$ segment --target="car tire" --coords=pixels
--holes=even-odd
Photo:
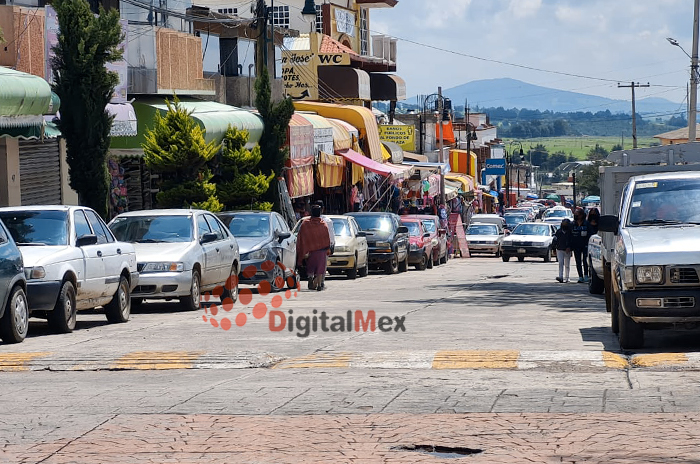
[[[446,264],[449,258],[448,259],[448,254],[446,249],[445,255],[440,259],[440,264]]]
[[[525,257],[520,256],[520,257],[517,258],[519,262],[524,262]]]
[[[503,262],[509,262],[510,260],[510,256],[506,255],[502,255],[501,257]]]
[[[428,258],[426,254],[424,254],[421,259],[421,261],[417,264],[416,265],[416,269],[422,271],[426,270],[428,261]]]
[[[548,249],[546,255],[544,257],[544,262],[546,263],[550,263],[551,261],[551,251],[552,250]]]
[[[598,295],[603,294],[605,289],[604,286],[604,280],[600,279],[594,269],[593,269],[589,259],[589,266],[590,278],[588,283],[589,289],[589,293]]]
[[[400,273],[407,272],[409,267],[409,254],[407,250],[405,259],[401,262],[399,264],[399,271]]]
[[[237,302],[239,293],[239,284],[238,273],[235,265],[232,265],[230,275],[224,285],[224,290],[222,295],[222,299],[230,298],[234,303]],[[233,288],[227,288],[230,286]],[[236,285],[231,285],[232,283]]]
[[[270,283],[272,292],[279,292],[283,290],[285,286],[284,282],[285,280],[285,272],[279,264],[281,262],[278,258],[273,269],[273,273],[272,278]],[[282,285],[280,286],[277,285],[278,279],[280,276],[282,280]]]
[[[630,317],[626,315],[619,301],[618,302],[618,308],[617,312],[619,316],[618,320],[619,328],[619,341],[621,349],[635,349],[642,348],[644,344],[644,330],[643,325],[634,321]]]
[[[358,270],[359,276],[361,277],[365,277],[368,275],[369,271],[369,263],[366,261],[364,266]]]
[[[121,276],[117,290],[112,300],[108,304],[104,306],[106,318],[111,323],[123,323],[128,321],[131,313],[131,303],[129,282],[125,276]]]
[[[358,258],[356,254],[355,257],[354,264],[353,268],[347,271],[347,275],[348,279],[353,280],[357,279],[358,269]]]
[[[181,306],[183,306],[185,310],[190,311],[196,311],[200,309],[201,281],[200,273],[197,269],[193,269],[192,273],[190,293],[188,296],[182,297],[179,299]]]
[[[76,301],[76,293],[75,288],[71,281],[64,281],[60,290],[58,299],[54,308],[48,315],[48,322],[51,329],[57,333],[70,333],[75,329],[77,316]]]
[[[5,343],[20,343],[25,339],[28,332],[29,322],[29,308],[26,294],[21,286],[17,285],[11,291],[7,301],[4,314],[0,321],[0,338]]]
[[[427,265],[426,264],[427,269],[432,269],[434,266],[433,255],[431,254],[428,260]]]
[[[612,297],[612,305],[610,313],[611,315],[611,331],[615,334],[619,334],[619,317],[620,317],[618,313],[619,309],[619,304],[616,296],[614,294]]]
[[[383,265],[385,273],[389,275],[397,273],[399,265],[398,264],[398,257],[396,253],[395,252],[393,258],[386,262]]]

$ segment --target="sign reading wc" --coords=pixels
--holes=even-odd
[[[484,173],[487,175],[506,175],[506,159],[501,159],[489,158],[491,159],[486,159],[484,163],[485,169]]]

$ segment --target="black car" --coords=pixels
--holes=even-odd
[[[399,216],[393,213],[379,212],[356,212],[345,214],[354,217],[361,230],[366,233],[370,266],[377,268],[383,268],[387,274],[393,274],[397,272],[404,272],[408,270],[409,254],[409,230],[401,224]]]
[[[22,256],[12,237],[0,220],[0,338],[6,343],[17,343],[23,341],[28,331],[28,320],[30,316],[30,312],[26,295],[26,282]]]

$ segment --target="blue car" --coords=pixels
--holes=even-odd
[[[18,343],[23,341],[27,334],[30,312],[26,294],[26,282],[22,256],[16,244],[4,224],[0,220],[0,339],[6,343]]]

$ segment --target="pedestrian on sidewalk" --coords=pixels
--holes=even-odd
[[[600,217],[600,214],[597,208],[591,208],[588,214],[587,220],[589,224],[589,235],[593,235],[597,234],[598,230],[598,226]]]
[[[572,249],[576,264],[577,273],[579,278],[577,283],[582,283],[587,282],[589,278],[588,259],[587,247],[590,236],[590,225],[586,219],[585,213],[582,208],[577,208],[574,214],[574,221],[572,225]]]
[[[571,250],[572,242],[571,223],[569,219],[564,219],[561,224],[554,237],[556,243],[557,257],[559,268],[559,274],[556,280],[561,283],[569,282]]]
[[[331,246],[328,227],[325,222],[321,219],[321,214],[322,208],[318,205],[313,205],[311,212],[311,217],[303,221],[299,230],[297,241],[297,264],[300,266],[306,257],[306,267],[308,279],[308,289],[322,291],[325,286],[324,282],[325,278],[327,262],[327,258],[330,254],[330,248]]]

